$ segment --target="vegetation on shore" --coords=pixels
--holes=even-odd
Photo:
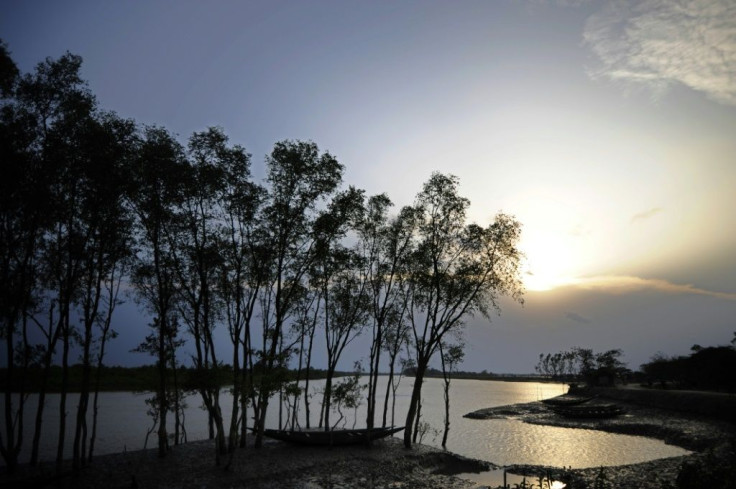
[[[649,362],[642,365],[639,371],[633,372],[620,360],[623,352],[618,349],[597,353],[590,349],[578,347],[555,353],[540,354],[535,370],[541,375],[559,382],[580,382],[590,385],[612,385],[618,382],[636,382],[649,387],[673,388],[691,390],[704,390],[736,392],[736,331],[730,345],[704,347],[696,344],[691,349],[691,355],[669,357],[661,353],[655,354]]]

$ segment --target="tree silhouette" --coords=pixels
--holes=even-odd
[[[458,195],[458,181],[456,177],[434,173],[417,197],[415,205],[416,212],[415,245],[408,272],[409,317],[412,327],[412,347],[415,353],[416,374],[404,432],[404,442],[407,449],[412,443],[412,431],[421,398],[421,387],[429,362],[447,335],[460,330],[465,319],[477,313],[489,318],[492,310],[498,310],[497,298],[503,294],[521,302],[522,289],[519,272],[520,253],[517,248],[520,232],[520,224],[510,217],[500,213],[486,229],[474,224],[465,225],[465,213],[470,201]]]

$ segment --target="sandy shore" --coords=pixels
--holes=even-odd
[[[231,468],[226,471],[214,464],[214,444],[209,441],[194,442],[172,448],[166,459],[159,459],[155,450],[140,451],[100,456],[77,477],[67,473],[59,478],[53,478],[54,464],[31,470],[25,466],[15,477],[0,476],[0,485],[7,489],[41,487],[127,489],[295,488],[300,489],[376,488],[400,488],[404,489],[437,488],[462,489],[476,487],[472,482],[454,477],[458,473],[479,472],[495,468],[487,462],[472,460],[433,448],[419,445],[410,450],[404,449],[400,438],[377,441],[373,447],[303,447],[269,440],[260,451],[250,447],[236,451]],[[654,437],[694,451],[691,455],[625,466],[572,470],[534,466],[514,466],[508,471],[524,475],[543,474],[568,483],[568,487],[577,489],[589,487],[623,487],[661,489],[677,487],[677,477],[681,478],[680,487],[734,487],[726,485],[682,485],[684,466],[688,476],[697,481],[717,481],[730,477],[736,482],[733,466],[722,462],[736,457],[730,444],[736,437],[736,431],[732,424],[619,402],[628,410],[626,415],[610,419],[594,420],[567,419],[552,413],[540,402],[484,409],[465,416],[478,419],[515,418],[529,423],[589,429]]]

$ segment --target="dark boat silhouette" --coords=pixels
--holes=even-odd
[[[582,404],[587,402],[594,398],[594,396],[585,397],[577,396],[561,395],[563,396],[559,396],[547,399],[543,399],[541,402],[549,406],[572,406]]]
[[[270,438],[297,444],[308,445],[315,445],[334,446],[343,445],[366,444],[372,441],[389,436],[403,430],[404,426],[398,427],[393,426],[384,428],[380,427],[369,429],[347,429],[326,431],[322,430],[287,430],[265,429],[263,435]]]
[[[625,410],[620,406],[613,404],[593,404],[591,405],[561,406],[553,406],[551,407],[554,412],[559,415],[570,418],[607,418],[617,416],[625,413]]]

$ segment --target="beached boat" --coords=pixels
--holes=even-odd
[[[543,399],[541,402],[549,406],[572,406],[582,404],[587,402],[594,398],[592,396],[586,397],[578,396],[563,395],[547,399]]]
[[[325,431],[323,430],[286,430],[264,429],[264,435],[270,438],[293,443],[307,445],[321,445],[330,446],[360,444],[366,444],[372,441],[389,436],[403,430],[404,426],[398,427],[379,427],[370,429],[352,429]]]
[[[553,406],[552,409],[555,413],[568,418],[604,418],[613,417],[625,413],[625,410],[620,406],[613,404],[595,404],[591,405],[561,406]]]

